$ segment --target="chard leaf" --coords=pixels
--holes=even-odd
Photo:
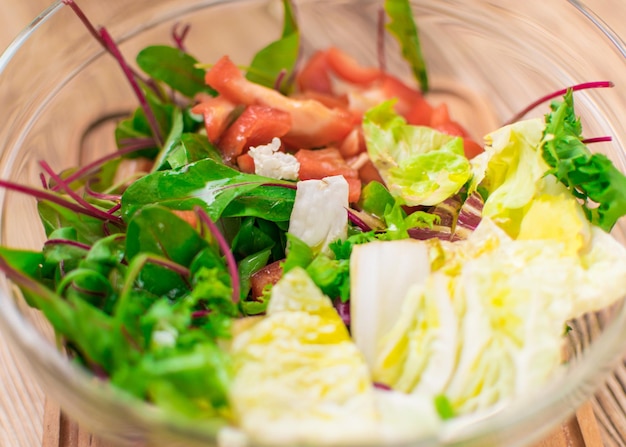
[[[289,188],[263,185],[241,195],[231,202],[224,210],[223,216],[228,217],[234,217],[249,216],[261,218],[273,222],[285,222],[289,221],[295,198],[295,191]]]
[[[387,188],[382,184],[376,181],[371,181],[363,188],[360,200],[360,205],[362,210],[380,219],[382,219],[388,206],[392,206],[395,204],[395,200]]]
[[[206,85],[204,81],[205,70],[196,67],[198,61],[192,56],[174,47],[162,45],[148,46],[138,53],[136,60],[139,67],[152,78],[158,81],[162,81],[170,87],[187,97],[192,98],[197,94],[203,92],[214,94],[215,92]]]
[[[88,244],[94,243],[106,235],[104,229],[103,223],[100,219],[77,213],[57,204],[40,200],[37,205],[40,218],[43,224],[47,236],[49,237],[56,230],[62,228],[73,228],[76,232],[76,241]],[[112,225],[109,229],[115,229]]]
[[[139,106],[134,112],[131,117],[121,121],[116,127],[115,132],[115,137],[116,143],[119,148],[123,148],[129,142],[136,140],[146,140],[155,139],[154,147],[149,147],[139,152],[133,153],[133,156],[144,156],[150,158],[154,158],[159,152],[159,148],[143,109]],[[156,119],[161,135],[169,135],[175,122],[173,118],[174,112],[180,109],[173,104],[162,101],[155,92],[149,89],[145,89],[146,100]]]
[[[104,275],[108,275],[112,269],[119,268],[125,256],[125,235],[116,234],[101,239],[94,244],[81,262],[80,266],[84,268],[88,268],[99,272]]]
[[[207,242],[186,222],[167,209],[156,205],[152,205],[143,208],[133,216],[128,225],[126,241],[126,256],[130,262],[140,254],[154,254],[169,260],[184,267],[189,267],[197,254],[207,246]],[[166,295],[172,298],[180,296],[188,291],[190,284],[181,278],[180,274],[162,266],[148,263],[142,268],[139,279],[146,290],[158,296]]]
[[[286,273],[295,268],[298,267],[305,269],[311,263],[314,258],[314,253],[312,248],[299,238],[290,233],[287,233],[288,249],[286,258],[283,267],[283,272]]]
[[[129,220],[142,206],[149,204],[159,204],[170,209],[183,210],[191,210],[195,206],[201,206],[207,213],[213,221],[217,221],[222,215],[224,211],[235,199],[252,191],[266,183],[277,184],[276,180],[240,172],[212,159],[204,159],[175,170],[155,172],[145,176],[130,185],[123,195],[121,212],[125,220]],[[278,217],[283,217],[285,213],[283,208],[289,206],[288,202],[289,198],[284,198],[283,188],[269,187],[260,194],[266,199],[265,204],[272,203],[278,206]],[[264,211],[259,209],[257,214],[273,215],[274,211],[270,209]],[[231,215],[236,214],[243,209],[249,209],[244,206],[237,206]],[[272,202],[271,197],[273,191],[276,195],[276,199]]]
[[[98,272],[90,269],[80,268],[75,268],[64,276],[57,286],[57,293],[74,302],[81,301],[88,303],[99,309],[106,308],[105,312],[110,311],[112,307],[113,295],[114,290],[109,280],[105,276]]]
[[[42,253],[38,252],[0,247],[0,256],[6,261],[8,265],[29,277],[34,278],[38,278],[40,275],[41,265],[44,260]]]
[[[254,57],[250,65],[246,78],[251,81],[270,88],[276,87],[280,76],[284,73],[286,75],[292,73],[297,62],[300,49],[300,35],[293,7],[291,0],[283,0],[284,14],[284,22],[282,35],[280,39],[271,43],[259,51]],[[288,93],[290,87],[289,83],[280,82],[278,86],[281,93]]]
[[[155,161],[153,169],[154,171],[167,169],[171,167],[168,161],[172,153],[177,147],[176,143],[180,138],[184,129],[183,120],[183,115],[180,109],[175,108],[172,113],[170,130],[161,150]]]
[[[386,27],[396,38],[400,44],[402,49],[402,54],[405,59],[410,64],[414,74],[423,92],[429,91],[429,84],[425,60],[423,56],[419,38],[419,33],[416,22],[415,22],[409,0],[385,0],[384,5],[385,10],[391,21]]]
[[[176,141],[169,153],[167,157],[167,162],[172,169],[176,169],[186,165],[206,158],[210,158],[217,161],[221,161],[221,156],[218,150],[205,136],[195,133],[182,133]]]
[[[112,318],[90,305],[79,300],[67,300],[52,291],[23,272],[14,268],[14,260],[9,261],[4,254],[0,254],[0,269],[21,289],[29,303],[40,310],[51,324],[57,334],[73,341],[74,345],[91,365],[97,365],[106,371],[110,371],[112,364],[112,337],[110,336],[113,326]],[[122,347],[120,353],[126,352],[127,347]]]
[[[573,93],[570,89],[561,102],[552,102],[552,112],[546,115],[546,124],[542,146],[542,156],[551,168],[548,173],[554,175],[577,197],[585,201],[584,208],[590,221],[606,231],[610,231],[620,217],[626,215],[626,178],[604,154],[593,154],[582,141],[582,130],[579,118],[575,115]]]
[[[241,292],[242,306],[245,299],[250,291],[251,286],[250,279],[252,275],[267,265],[271,255],[271,249],[266,249],[250,255],[245,258],[238,264],[241,287]],[[250,313],[246,311],[245,313],[249,315]]]

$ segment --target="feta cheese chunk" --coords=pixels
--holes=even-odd
[[[248,154],[253,158],[255,166],[255,174],[280,180],[297,180],[300,165],[295,156],[279,151],[281,144],[280,138],[274,138],[270,144],[250,148]]]
[[[290,220],[289,232],[313,248],[315,253],[323,252],[330,253],[329,244],[338,239],[345,239],[347,235],[348,221],[348,196],[349,192],[348,183],[342,175],[326,177],[321,180],[308,180],[298,182],[296,196]]]

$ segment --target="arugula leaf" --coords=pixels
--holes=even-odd
[[[553,168],[546,173],[554,175],[577,197],[584,201],[584,209],[589,220],[607,232],[611,230],[619,218],[626,215],[626,178],[604,154],[593,154],[582,141],[582,128],[579,117],[575,115],[573,93],[570,89],[561,101],[556,101],[551,104],[552,112],[545,116],[546,124],[542,145],[542,153],[544,160]]]
[[[300,48],[300,35],[296,18],[294,12],[294,8],[290,0],[283,0],[284,18],[284,22],[282,34],[280,39],[271,43],[259,51],[253,58],[246,76],[247,79],[258,84],[272,88],[276,87],[277,82],[282,73],[287,74],[292,73],[294,69],[298,59]],[[285,94],[289,91],[291,86],[285,82],[281,82],[278,86],[280,91]]]
[[[396,38],[401,45],[403,57],[410,63],[414,74],[420,85],[422,91],[426,93],[429,89],[429,84],[425,60],[422,53],[417,25],[413,17],[413,13],[410,4],[409,0],[385,0],[384,4],[384,8],[391,21],[386,27]]]
[[[216,93],[206,85],[204,79],[205,73],[203,69],[197,68],[198,61],[192,56],[174,47],[163,45],[147,46],[137,54],[136,61],[139,67],[152,78],[158,81],[161,81],[180,93],[189,98],[193,98],[196,94],[203,92],[215,95]]]

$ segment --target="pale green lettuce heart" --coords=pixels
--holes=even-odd
[[[393,101],[387,101],[369,110],[364,116],[363,127],[368,153],[371,160],[385,182],[392,195],[409,206],[426,205],[436,205],[459,191],[471,177],[470,163],[464,155],[462,138],[444,134],[428,127],[408,125],[404,119],[396,114],[393,108]]]

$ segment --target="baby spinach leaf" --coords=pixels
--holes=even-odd
[[[174,47],[162,45],[155,46],[148,46],[138,53],[136,60],[139,67],[153,79],[163,82],[175,90],[181,93],[188,98],[192,98],[197,94],[203,92],[215,95],[215,92],[207,86],[204,80],[205,73],[203,69],[196,67],[198,61],[192,56]]]
[[[245,78],[251,81],[272,88],[278,85],[279,89],[282,93],[288,93],[290,85],[284,82],[279,82],[280,76],[292,73],[297,62],[300,49],[300,35],[295,15],[293,6],[290,0],[283,0],[284,18],[283,31],[280,39],[271,43],[259,51],[254,57]]]
[[[429,91],[429,84],[425,61],[422,52],[417,25],[415,21],[409,0],[385,0],[384,4],[384,8],[391,21],[386,27],[396,38],[400,44],[402,49],[402,54],[405,59],[411,66],[413,72],[423,92]]]

